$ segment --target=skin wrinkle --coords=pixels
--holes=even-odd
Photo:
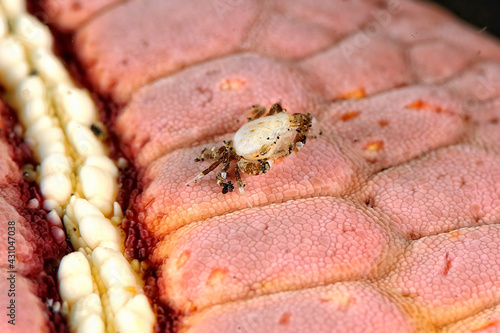
[[[334,324],[317,324],[333,318],[338,332],[452,332],[498,330],[498,247],[500,212],[499,144],[500,48],[498,41],[477,32],[435,6],[415,1],[365,1],[335,2],[275,1],[272,9],[262,15],[263,4],[227,5],[217,9],[204,7],[204,15],[179,31],[175,15],[147,15],[150,24],[161,28],[142,33],[142,3],[160,7],[159,0],[132,0],[97,16],[76,33],[77,53],[96,91],[126,105],[116,121],[121,142],[137,168],[143,191],[134,203],[144,227],[161,240],[150,258],[157,264],[161,297],[182,313],[181,331],[223,332],[228,331],[329,331]],[[256,103],[268,106],[279,101],[290,112],[311,112],[317,119],[324,136],[307,142],[302,151],[275,164],[267,174],[245,178],[247,199],[253,203],[252,209],[235,193],[221,194],[213,173],[187,188],[184,183],[208,166],[208,162],[193,163],[203,147],[219,146],[222,139],[228,139],[246,120],[245,109]],[[226,26],[217,37],[229,41],[222,47],[209,37],[199,44],[204,32]],[[294,19],[301,23],[308,39],[292,31]],[[187,17],[198,13],[185,5],[173,8]],[[363,218],[353,219],[342,213],[347,205]],[[332,252],[323,246],[328,234],[330,244],[346,244]],[[333,206],[326,214],[321,208],[327,201]],[[123,33],[120,39],[104,34]],[[140,28],[128,29],[132,21]]]
[[[379,224],[372,214],[366,214],[347,202],[326,198],[315,198],[264,207],[260,210],[247,210],[194,224],[180,230],[158,244],[152,257],[154,262],[161,263],[163,258],[169,258],[163,262],[160,283],[163,293],[176,308],[188,310],[187,305],[200,310],[209,305],[270,293],[276,290],[291,290],[338,281],[385,275],[387,266],[401,253],[403,242],[399,239],[392,239],[385,226]],[[222,234],[227,238],[229,245],[206,242],[215,235]],[[223,281],[212,286],[215,273],[220,273],[217,277]],[[304,207],[299,211],[295,210],[296,205]],[[355,247],[350,251],[343,250],[350,246]],[[390,248],[390,252],[385,252],[385,248]]]

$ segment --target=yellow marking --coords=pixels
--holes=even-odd
[[[341,93],[341,98],[344,99],[360,99],[366,97],[366,93],[364,88],[359,88],[354,90],[346,92],[342,94]]]
[[[181,254],[181,255],[177,260],[176,265],[177,269],[180,269],[186,262],[189,259],[190,255],[189,251],[186,251]]]
[[[210,274],[208,278],[207,284],[210,285],[221,285],[226,276],[228,272],[227,269],[215,268]]]
[[[383,141],[373,141],[368,143],[362,148],[365,150],[374,152],[378,152],[383,149],[383,145],[384,145]]]
[[[240,88],[245,85],[245,81],[239,79],[235,79],[233,78],[231,79],[227,79],[221,82],[220,86],[220,90],[226,91],[231,90],[236,90]]]

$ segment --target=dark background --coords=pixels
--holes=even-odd
[[[464,20],[478,27],[479,29],[486,28],[486,31],[495,36],[500,37],[500,0],[432,0],[431,2],[437,3],[451,11]]]

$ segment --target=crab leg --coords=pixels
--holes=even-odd
[[[241,178],[240,169],[238,165],[238,163],[235,168],[235,176],[240,195],[241,196],[245,197],[245,199],[249,207],[251,208],[253,207],[249,200],[245,195],[244,190],[245,184]]]
[[[192,182],[197,183],[198,180],[202,178],[209,173],[215,169],[223,160],[226,155],[227,154],[224,154],[221,156],[207,168],[201,172],[196,176],[192,179],[187,182],[186,185],[189,186],[189,184],[194,183]]]
[[[283,112],[284,112],[284,109],[282,107],[280,102],[273,104],[270,109],[267,115],[268,116]]]
[[[244,190],[245,184],[242,180],[241,178],[240,169],[238,165],[239,164],[236,164],[235,171],[235,176],[237,183],[238,188],[240,193],[240,195],[244,195]]]
[[[225,148],[226,147],[222,147],[217,150],[214,147],[209,150],[207,149],[209,148],[204,148],[200,154],[200,156],[199,157],[195,159],[195,162],[203,161],[206,159],[213,159],[217,158],[224,152]]]
[[[266,114],[267,108],[259,105],[258,104],[252,106],[249,111],[249,117],[247,117],[247,120],[250,121],[263,117]]]
[[[218,185],[222,185],[220,184],[227,179],[228,175],[227,171],[229,167],[229,158],[227,151],[222,155],[222,167],[218,174],[217,175],[217,181]]]

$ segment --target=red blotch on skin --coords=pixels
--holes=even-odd
[[[293,315],[289,312],[287,312],[283,314],[280,319],[279,322],[280,325],[285,325],[289,324],[292,316]]]
[[[434,112],[439,114],[443,113],[452,115],[457,114],[451,110],[442,107],[422,100],[418,100],[414,102],[405,106],[406,108],[410,109],[414,109]]]
[[[444,276],[448,275],[448,273],[452,266],[451,267],[452,260],[449,253],[446,253],[445,258],[445,265],[443,270],[443,274]]]
[[[361,111],[350,111],[352,112],[347,112],[341,115],[341,120],[344,121],[348,121],[357,117],[360,115]]]
[[[378,123],[380,127],[386,127],[389,123],[388,121],[384,120],[379,120]]]

